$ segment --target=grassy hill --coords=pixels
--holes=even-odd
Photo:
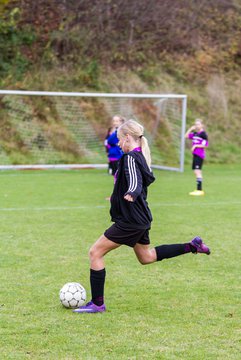
[[[241,24],[241,8],[240,1],[215,0],[211,2],[207,0],[199,1],[178,0],[157,2],[153,0],[147,2],[143,0],[87,1],[59,1],[41,0],[34,2],[27,0],[1,0],[0,6],[0,88],[13,89],[58,91],[136,92],[169,93],[184,93],[188,95],[188,105],[187,122],[189,126],[197,116],[203,118],[210,138],[209,162],[239,162],[241,158],[240,150],[241,142],[239,134],[241,106],[240,98],[241,88],[241,42],[240,38]],[[9,135],[17,131],[10,126],[1,126],[0,137],[0,146],[7,151],[11,151],[7,145]],[[19,143],[14,143],[13,148],[18,149]]]

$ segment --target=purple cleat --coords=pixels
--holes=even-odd
[[[73,312],[78,313],[92,313],[105,312],[106,310],[105,304],[104,304],[100,306],[95,305],[92,301],[90,301],[85,305],[78,308],[74,310],[73,311]]]
[[[211,253],[210,250],[207,245],[205,245],[200,237],[195,237],[190,243],[191,247],[194,248],[194,253],[204,253],[208,255]]]

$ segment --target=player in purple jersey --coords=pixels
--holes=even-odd
[[[105,270],[104,256],[111,251],[123,245],[133,248],[136,256],[140,263],[144,265],[149,264],[188,253],[197,253],[210,254],[210,249],[205,245],[200,237],[196,237],[189,242],[185,243],[161,245],[150,248],[149,232],[152,220],[152,215],[148,205],[147,198],[148,187],[155,181],[153,174],[150,167],[151,163],[150,151],[147,140],[143,133],[144,129],[140,124],[133,120],[129,120],[119,127],[118,132],[119,144],[124,153],[120,160],[116,176],[116,180],[111,198],[111,205],[110,214],[113,225],[109,227],[91,247],[89,252],[90,266],[90,281],[92,297],[91,301],[84,305],[72,311],[79,313],[94,313],[103,312],[107,309],[104,303],[104,288],[106,271]]]
[[[185,135],[185,137],[192,140],[192,149],[193,159],[192,168],[194,171],[196,177],[197,189],[192,192],[188,193],[191,195],[197,196],[204,195],[204,192],[202,188],[203,179],[202,172],[203,161],[204,161],[206,155],[205,152],[205,148],[208,147],[208,138],[207,134],[204,130],[204,128],[203,123],[201,119],[196,119],[195,121],[195,125],[189,128]]]

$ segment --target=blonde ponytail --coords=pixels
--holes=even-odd
[[[149,146],[148,141],[145,136],[141,136],[141,146],[142,152],[146,160],[147,164],[149,167],[150,169],[151,167],[151,154]]]

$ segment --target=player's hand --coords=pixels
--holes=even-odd
[[[134,200],[132,196],[128,194],[124,196],[124,199],[130,202],[134,202]]]
[[[197,145],[194,145],[191,150],[192,150],[192,152],[195,150],[196,146]]]

